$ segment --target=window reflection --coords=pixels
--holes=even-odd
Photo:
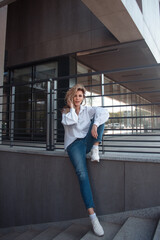
[[[157,133],[160,123],[159,118],[154,118],[159,112],[159,107],[153,104],[145,99],[145,94],[144,92],[143,97],[132,92],[125,87],[113,81],[106,76],[104,76],[104,106],[108,109],[110,114],[110,118],[106,125],[106,129],[105,134],[140,134],[153,132]],[[87,92],[87,104],[93,106],[102,106],[101,87],[102,87],[100,75],[96,75],[94,76],[89,76],[84,78],[80,76],[77,80],[77,82],[82,84],[86,86]],[[90,69],[81,63],[77,64],[78,73],[85,73],[94,72],[94,70]]]
[[[15,69],[13,73],[13,83],[16,85],[15,90],[15,103],[14,124],[14,135],[15,139],[32,140],[38,140],[42,141],[46,139],[47,109],[47,84],[46,80],[57,76],[57,62],[49,63],[33,66],[27,68]]]

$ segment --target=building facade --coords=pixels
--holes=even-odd
[[[155,154],[160,154],[160,72],[160,4],[159,0],[102,0],[98,1],[82,0],[33,0],[20,0],[12,1],[2,0],[0,4],[0,25],[1,29],[0,44],[1,48],[0,63],[1,90],[0,103],[0,127],[2,154],[2,169],[5,169],[2,175],[2,189],[6,189],[7,183],[5,177],[7,173],[7,165],[5,165],[6,151],[10,148],[8,156],[14,159],[14,169],[19,179],[22,179],[16,169],[21,157],[24,149],[30,154],[43,149],[43,156],[40,161],[41,168],[45,167],[44,156],[48,155],[48,166],[55,174],[55,170],[50,161],[51,154],[57,163],[57,153],[63,160],[59,168],[63,171],[66,156],[63,149],[63,127],[61,123],[61,110],[65,104],[64,97],[67,90],[77,82],[85,85],[87,92],[87,104],[93,106],[102,106],[108,109],[110,113],[110,119],[106,124],[101,151],[106,159],[106,153],[122,152],[126,153]],[[130,204],[130,197],[124,185],[124,163],[107,162],[105,169],[110,166],[116,177],[117,186],[109,194],[113,200],[110,208],[103,202],[98,202],[98,208],[99,214],[103,214],[102,205],[106,213],[141,207],[141,197],[136,203]],[[28,217],[25,209],[21,215],[26,217],[26,221],[21,221],[20,212],[18,213],[19,219],[15,220],[14,213],[9,223],[7,216],[1,225],[18,225],[33,222],[40,222],[84,216],[84,211],[79,210],[76,215],[71,208],[61,215],[52,206],[53,218],[50,214],[49,206],[45,206],[47,213],[43,215],[41,211],[36,213],[34,203],[42,191],[31,197],[35,200],[26,200],[27,192],[18,199],[19,204],[21,198],[27,202],[30,212],[34,211],[33,217]],[[34,166],[38,164],[37,152],[31,157],[32,161],[30,169],[31,178],[34,178]],[[152,203],[149,194],[148,201],[144,206],[157,205],[156,196]],[[38,187],[49,184],[46,174],[44,182],[38,182]],[[11,168],[12,164],[8,158],[9,172],[16,182]],[[82,209],[82,203],[76,198],[73,209],[77,208],[78,203]],[[5,205],[6,198],[5,194],[1,208],[6,209],[10,201]],[[29,179],[24,178],[22,182],[29,187]],[[11,152],[18,151],[16,146],[22,147],[19,155]],[[58,182],[54,185],[54,178],[52,181],[55,191],[58,191]],[[108,193],[105,189],[104,200],[108,199]],[[22,173],[23,165],[27,167],[28,161],[22,163]],[[54,200],[54,194],[51,195],[56,206],[58,200]],[[120,195],[117,207],[117,191]],[[58,207],[62,206],[64,201],[60,200]],[[60,194],[62,199],[69,195]],[[111,184],[108,173],[107,178],[110,186]],[[46,195],[51,194],[51,187]],[[16,186],[15,182],[16,192],[20,194]],[[41,204],[46,204],[46,198]],[[69,179],[71,186],[73,179]],[[17,200],[13,192],[12,192],[14,199]],[[73,198],[71,193],[68,199]],[[127,200],[129,205],[124,206]],[[30,207],[32,202],[34,208]],[[70,169],[65,173],[69,174]],[[24,188],[20,185],[19,189]],[[49,154],[46,150],[50,150]]]

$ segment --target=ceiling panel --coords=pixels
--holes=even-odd
[[[160,91],[160,65],[157,64],[151,52],[143,39],[139,41],[129,43],[116,45],[108,48],[99,49],[77,54],[77,58],[80,62],[97,71],[111,71],[105,75],[114,81],[119,83],[128,89],[134,92],[139,93],[139,95],[143,97],[151,102],[155,102],[160,101],[159,94],[156,92]],[[151,91],[153,93],[147,93]]]

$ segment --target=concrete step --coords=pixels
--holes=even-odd
[[[0,240],[13,240],[18,236],[21,234],[18,232],[11,232],[7,234],[4,234],[4,235],[0,237]]]
[[[38,235],[31,239],[34,240],[51,240],[60,233],[66,229],[62,226],[58,225],[59,226],[53,226],[49,227]]]
[[[40,231],[35,230],[31,229],[32,230],[28,230],[21,234],[17,237],[16,236],[15,240],[31,240],[36,236],[40,234]]]
[[[133,217],[129,217],[120,230],[113,239],[114,240],[148,240],[152,240],[154,233],[155,230],[157,225],[157,221],[156,220],[137,218]]]
[[[154,235],[153,240],[160,240],[160,219],[159,221]]]
[[[151,239],[156,240],[160,240],[160,222],[158,223],[159,218],[160,220],[160,207],[155,207],[153,208],[143,209],[131,211],[112,214],[109,215],[99,216],[98,217],[105,231],[105,235],[100,239],[110,240],[149,240]],[[3,228],[0,229],[0,240],[49,240],[80,240],[98,240],[99,238],[94,235],[89,218],[83,218],[64,221],[58,222],[52,222],[35,224],[18,226]]]
[[[72,224],[71,226],[66,229],[66,230],[62,232],[54,238],[52,239],[57,240],[80,240],[91,228],[92,227],[88,225],[76,224]]]
[[[117,233],[121,227],[121,225],[119,224],[115,224],[107,222],[101,222],[102,227],[103,225],[104,233],[105,233],[104,236],[103,236],[99,239],[104,240],[112,240]],[[93,232],[93,230],[90,230],[85,236],[80,239],[83,240],[97,240],[100,238],[96,236]]]

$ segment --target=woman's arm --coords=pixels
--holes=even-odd
[[[109,117],[109,113],[107,109],[100,107],[88,107],[88,111],[90,118],[94,118],[94,123],[92,127],[91,132],[92,136],[97,139],[98,136],[97,129],[99,126],[107,121]]]
[[[70,108],[70,111],[67,113],[65,113],[65,110],[62,114],[62,119],[61,123],[64,125],[72,125],[78,123],[78,115],[76,113],[74,108]]]
[[[107,109],[105,108],[100,107],[96,107],[95,112],[94,123],[97,127],[102,124],[106,122],[109,118],[109,113]]]
[[[98,127],[102,124],[106,122],[107,121],[109,117],[109,113],[107,109],[106,108],[98,107],[88,107],[88,112],[91,119],[94,118],[94,124]]]

